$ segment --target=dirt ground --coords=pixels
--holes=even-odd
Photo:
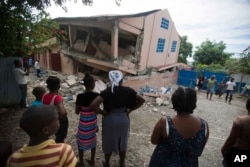
[[[201,157],[199,159],[199,163],[201,167],[221,166],[222,157],[220,153],[220,149],[228,136],[231,129],[232,123],[236,116],[242,115],[246,114],[245,104],[246,98],[239,98],[237,94],[234,97],[231,105],[225,102],[224,97],[219,98],[215,95],[212,100],[206,99],[206,94],[203,92],[197,92],[198,98],[197,107],[194,112],[194,114],[208,121],[210,132],[210,137]],[[147,102],[139,109],[131,113],[130,117],[131,121],[130,133],[128,147],[126,162],[127,167],[144,167],[148,166],[150,158],[155,146],[151,144],[150,137],[155,123],[162,117],[162,113],[172,116],[176,114],[175,113],[170,106],[157,106],[154,102],[156,98],[145,97]],[[18,123],[23,110],[10,109],[9,111],[0,114],[0,137],[13,143],[14,150],[18,149],[28,142],[27,135],[19,128]],[[78,156],[75,137],[77,130],[79,116],[74,113],[74,103],[64,102],[68,113],[70,124],[66,141],[69,144],[73,147],[76,155]],[[102,167],[101,162],[103,158],[101,138],[101,116],[98,116],[98,125],[100,130],[98,133],[98,142],[96,156],[96,167]],[[114,167],[118,166],[119,159],[118,155],[113,155],[111,161],[111,166]],[[34,99],[29,90],[29,102]],[[85,158],[90,158],[90,152],[85,152]],[[153,111],[153,108],[157,108],[158,111]]]

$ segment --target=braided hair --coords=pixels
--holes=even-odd
[[[188,113],[188,114],[192,114],[194,109],[196,108],[196,104],[197,98],[196,91],[194,89],[190,88],[186,88],[178,87],[177,89],[172,96],[171,99],[173,105],[173,109],[179,114]]]

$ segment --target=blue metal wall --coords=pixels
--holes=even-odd
[[[196,84],[197,84],[198,72],[193,70],[179,70],[178,79],[177,83],[178,85],[188,87],[195,88]],[[212,76],[210,75],[215,75],[218,85],[224,78],[227,82],[229,79],[229,78],[226,73],[221,73],[205,71],[200,74],[206,77],[206,79],[208,79]],[[206,89],[207,83],[206,81],[202,89]],[[217,85],[216,84],[215,90],[217,89]]]
[[[187,87],[195,88],[196,84],[197,76],[197,71],[189,70],[179,70],[177,84],[178,85],[182,86]]]
[[[14,60],[18,59],[21,61],[23,60],[19,57],[0,57],[0,106],[5,106],[17,104],[19,103],[21,97],[21,93],[17,83],[15,79],[12,71],[14,67],[14,63],[13,65]]]

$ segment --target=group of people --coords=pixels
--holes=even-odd
[[[124,167],[128,142],[130,123],[129,114],[134,110],[142,106],[145,101],[143,97],[138,95],[136,91],[129,87],[122,86],[123,76],[121,71],[115,70],[109,72],[109,77],[111,85],[99,94],[94,92],[95,78],[87,72],[81,83],[86,87],[85,92],[77,95],[75,106],[75,113],[80,115],[76,139],[78,148],[79,158],[77,159],[71,146],[64,143],[66,137],[69,124],[66,111],[63,104],[63,99],[59,92],[60,86],[60,79],[55,76],[50,76],[46,81],[49,92],[47,94],[43,87],[35,87],[32,93],[36,96],[36,100],[32,104],[23,114],[20,120],[20,127],[28,134],[30,139],[28,144],[12,154],[9,158],[7,164],[8,167],[14,167],[37,166],[41,165],[46,166],[84,166],[84,152],[91,149],[91,159],[85,159],[91,167],[95,166],[95,159],[97,140],[96,134],[99,130],[97,123],[97,114],[102,115],[102,148],[105,159],[103,162],[103,167],[109,167],[112,153],[118,153],[120,158],[119,166]],[[196,107],[197,97],[196,91],[191,88],[185,88],[179,87],[173,94],[171,98],[173,108],[176,112],[175,117],[165,116],[159,119],[155,126],[151,135],[151,142],[156,145],[149,163],[149,167],[174,166],[180,167],[187,166],[199,166],[198,157],[202,154],[209,137],[209,127],[207,121],[192,114]],[[224,160],[223,162],[224,166],[234,166],[233,158],[237,155],[249,155],[250,149],[250,98],[246,103],[247,115],[238,117],[233,123],[233,127],[229,136],[221,150]],[[51,137],[54,133],[56,137],[54,141]],[[231,97],[229,92],[229,101]],[[213,76],[210,80],[214,80]],[[232,78],[230,82],[234,82]]]
[[[215,77],[215,75],[210,75],[212,76],[208,79],[207,79],[203,76],[199,77],[198,80],[197,87],[198,85],[198,90],[201,90],[206,82],[207,82],[207,99],[209,98],[211,100],[214,93],[220,97],[226,92],[225,101],[226,103],[227,101],[230,105],[233,98],[233,95],[235,91],[236,85],[235,81],[234,83],[234,78],[231,77],[229,80],[230,81],[225,82],[227,81],[224,79],[219,83],[217,81]],[[218,85],[218,86],[217,90],[215,90],[216,85]]]
[[[129,114],[141,106],[145,101],[143,97],[137,94],[137,92],[131,88],[122,86],[123,75],[121,71],[116,70],[109,72],[109,77],[112,86],[103,91],[99,94],[93,92],[95,85],[95,81],[94,77],[87,73],[86,74],[82,82],[86,89],[84,93],[77,95],[75,113],[80,114],[77,138],[77,142],[79,154],[79,159],[77,166],[84,166],[83,153],[87,150],[91,150],[91,159],[87,161],[90,166],[95,166],[96,134],[98,132],[97,121],[97,114],[103,115],[102,124],[102,144],[105,157],[104,166],[108,167],[112,153],[119,153],[120,157],[120,165],[121,167],[125,166],[125,161],[128,139],[130,123]],[[35,87],[32,92],[36,98],[32,103],[32,106],[25,111],[20,120],[20,127],[29,135],[30,139],[29,143],[22,148],[11,155],[6,166],[25,166],[32,165],[63,166],[76,166],[76,162],[76,158],[72,149],[69,145],[63,144],[67,134],[69,124],[66,111],[63,104],[63,99],[59,92],[60,86],[60,79],[55,76],[49,76],[46,81],[49,92],[47,93],[43,87]],[[44,159],[38,159],[42,156],[49,158],[53,158],[53,161],[44,161]],[[34,156],[29,153],[35,150],[38,151]],[[49,138],[55,133],[55,141]],[[101,103],[103,103],[103,109],[100,108]],[[48,157],[44,155],[49,154]],[[55,110],[57,114],[55,115]]]

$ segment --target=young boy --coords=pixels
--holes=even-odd
[[[55,135],[56,137],[55,139],[56,143],[64,143],[65,138],[67,137],[67,133],[69,124],[68,121],[67,112],[64,106],[63,101],[63,97],[59,94],[60,84],[61,82],[59,78],[55,76],[49,76],[46,81],[47,87],[49,89],[49,93],[48,93],[44,95],[42,100],[43,104],[47,105],[51,105],[56,106],[58,111],[59,117],[59,121],[60,127],[56,133]]]
[[[43,104],[42,100],[43,96],[46,92],[45,88],[41,87],[35,87],[32,92],[32,94],[37,98],[32,102],[31,106],[36,106],[43,105]]]
[[[49,139],[50,136],[56,133],[59,127],[58,114],[57,110],[54,106],[44,105],[39,106],[32,106],[25,111],[22,116],[20,120],[20,126],[29,136],[29,144],[25,145],[19,150],[13,153],[10,157],[7,164],[8,167],[19,167],[36,166],[59,167],[75,167],[77,160],[71,146],[63,143],[58,144],[57,145],[53,139]]]

